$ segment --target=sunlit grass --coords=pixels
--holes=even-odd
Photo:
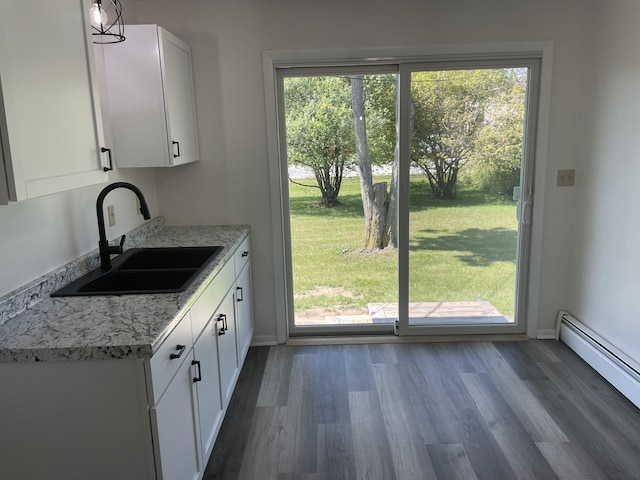
[[[425,177],[415,174],[412,178],[410,200],[410,302],[489,300],[503,315],[512,315],[514,307],[515,268],[517,228],[514,201],[487,196],[475,190],[460,187],[456,201],[431,199]],[[318,205],[319,191],[290,183],[290,198],[295,305],[296,312],[313,308],[366,309],[367,303],[397,302],[397,251],[390,249],[375,253],[361,252],[364,224],[358,178],[346,178],[339,197],[342,205],[329,209]]]

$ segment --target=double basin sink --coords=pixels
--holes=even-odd
[[[204,267],[219,254],[223,247],[219,246],[206,247],[135,248],[127,250],[112,260],[112,266],[106,269],[98,268],[51,294],[52,297],[71,296],[113,295],[164,293],[174,293],[184,291]]]

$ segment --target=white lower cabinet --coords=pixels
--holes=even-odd
[[[196,374],[195,383],[198,405],[200,437],[200,453],[203,459],[203,469],[213,448],[223,417],[223,410],[221,402],[218,360],[217,335],[215,316],[213,316],[207,324],[194,346]]]
[[[250,275],[247,238],[241,248],[219,271],[149,359],[84,360],[51,362],[0,362],[1,393],[0,398],[0,477],[15,480],[50,478],[70,480],[201,480],[239,375],[252,334]]]
[[[233,291],[230,291],[225,297],[219,308],[216,319],[218,334],[219,367],[222,402],[224,409],[228,406],[239,373],[237,359],[236,332]]]
[[[251,265],[248,261],[242,271],[238,276],[236,282],[236,319],[237,337],[238,359],[240,366],[246,356],[252,340],[254,328],[253,319],[252,296],[251,273]]]
[[[213,448],[227,408],[229,404],[253,334],[253,320],[251,302],[250,264],[247,251],[249,242],[248,237],[235,254],[204,290],[180,323],[160,347],[149,363],[155,405],[151,410],[158,480],[188,480],[201,478]],[[185,359],[165,391],[164,379],[176,368],[170,356],[181,359],[184,352]],[[185,336],[186,328],[191,328],[192,345]],[[235,268],[241,268],[240,277]]]
[[[150,414],[153,430],[156,465],[159,480],[196,480],[200,477],[200,473],[203,469],[202,464],[201,453],[199,449],[198,406],[192,366],[193,351],[184,360],[175,377],[156,406],[150,408]]]

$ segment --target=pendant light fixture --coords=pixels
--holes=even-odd
[[[98,44],[103,44],[118,43],[125,40],[124,31],[124,25],[122,17],[122,8],[120,0],[95,0],[92,5],[89,11],[91,25],[92,27],[93,43]]]

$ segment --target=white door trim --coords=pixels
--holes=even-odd
[[[553,58],[553,43],[549,41],[438,45],[333,49],[289,50],[263,51],[263,71],[264,81],[272,223],[274,270],[274,284],[277,321],[277,343],[284,343],[288,337],[288,317],[290,313],[288,293],[291,283],[287,271],[285,219],[283,212],[283,189],[287,188],[285,171],[280,164],[280,153],[283,147],[280,143],[279,126],[283,120],[278,118],[278,102],[283,96],[277,92],[276,69],[311,66],[370,65],[398,64],[447,60],[478,60],[514,58],[533,56],[541,58],[541,71],[535,151],[535,166],[534,183],[536,190],[536,202],[533,206],[527,316],[527,336],[534,338],[538,335],[538,306],[540,286],[540,261],[542,246],[542,215],[544,208],[544,196],[547,152],[551,82],[551,70]]]

